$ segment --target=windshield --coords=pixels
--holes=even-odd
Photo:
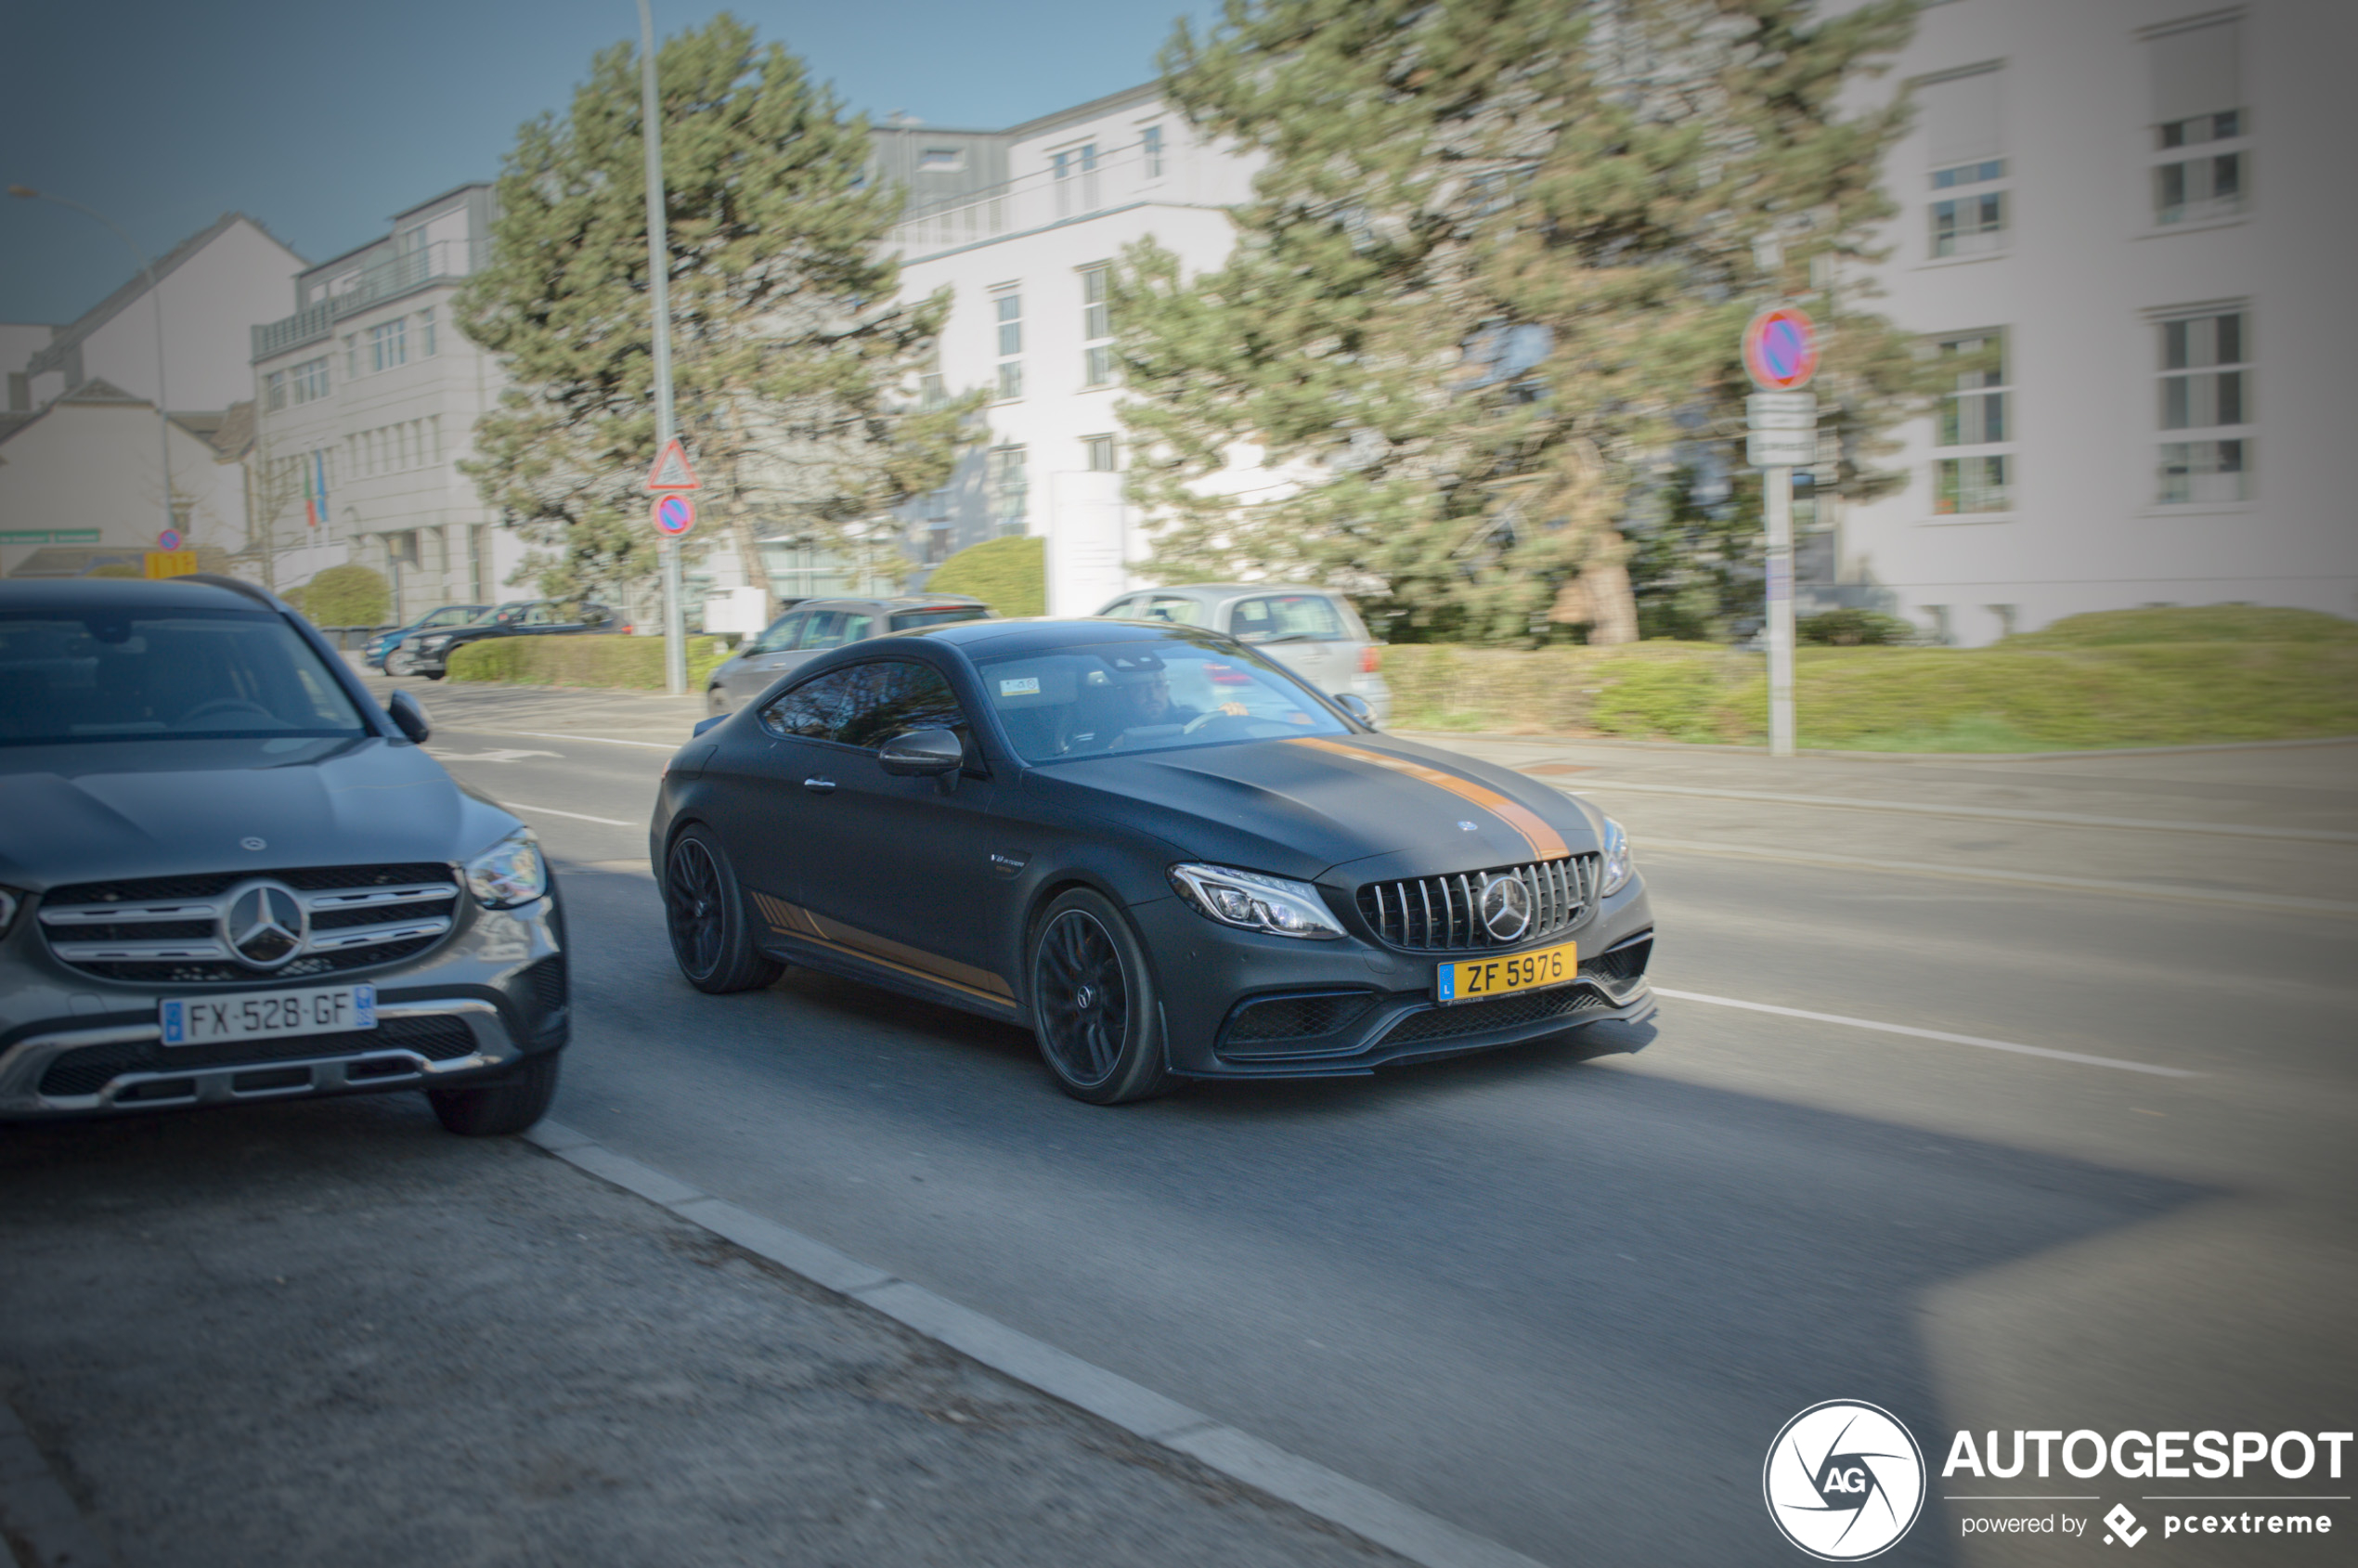
[[[982,606],[958,606],[952,605],[896,613],[890,616],[890,629],[896,632],[911,630],[921,628],[989,617],[992,612]]]
[[[434,612],[418,624],[422,628],[428,628],[465,624],[484,613],[485,606],[454,605],[444,607]]]
[[[1261,739],[1346,734],[1350,729],[1291,677],[1253,654],[1175,639],[1075,647],[978,663],[983,688],[1019,757],[1033,764],[1109,754],[1125,755]]]
[[[359,715],[311,647],[281,617],[265,611],[177,610],[155,614],[64,607],[0,615],[0,745],[166,738],[359,736],[368,733]]]

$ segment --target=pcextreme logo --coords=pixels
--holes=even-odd
[[[1824,1562],[1854,1562],[1872,1558],[1899,1541],[1915,1523],[1925,1498],[1926,1467],[1921,1450],[1905,1426],[1881,1407],[1859,1401],[1834,1400],[1813,1406],[1793,1418],[1775,1436],[1764,1465],[1763,1490],[1768,1511],[1780,1531],[1799,1549]]]

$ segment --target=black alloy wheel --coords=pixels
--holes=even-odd
[[[689,982],[706,993],[720,994],[769,986],[783,973],[784,965],[755,949],[744,914],[744,901],[724,850],[707,828],[695,823],[676,836],[667,859],[664,891],[668,932],[678,965]]]
[[[1046,1064],[1065,1092],[1092,1104],[1112,1104],[1145,1098],[1167,1089],[1160,1002],[1142,950],[1127,922],[1108,901],[1088,889],[1074,889],[1059,897],[1043,915],[1032,942],[1031,994],[1035,1031]]]

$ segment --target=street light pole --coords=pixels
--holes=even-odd
[[[638,0],[641,42],[641,95],[654,380],[657,421],[656,450],[667,451],[676,434],[671,367],[667,240],[660,136],[661,106],[657,83],[655,37],[649,0]],[[667,691],[675,696],[687,690],[680,540],[667,536],[660,544]]]
[[[124,243],[137,259],[148,284],[154,313],[154,326],[158,364],[157,405],[163,495],[164,529],[170,530],[176,526],[170,466],[170,424],[165,387],[165,344],[160,292],[151,259],[123,229],[97,211],[80,203],[21,185],[9,185],[7,193],[14,198],[45,201],[80,213],[100,223]]]

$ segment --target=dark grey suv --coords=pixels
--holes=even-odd
[[[521,1131],[547,1109],[570,1025],[564,921],[553,882],[530,829],[488,799],[461,788],[422,750],[426,716],[406,693],[380,709],[343,659],[279,600],[234,578],[204,577],[162,581],[0,582],[0,1121],[311,1095],[422,1088],[446,1127],[468,1134]]]

